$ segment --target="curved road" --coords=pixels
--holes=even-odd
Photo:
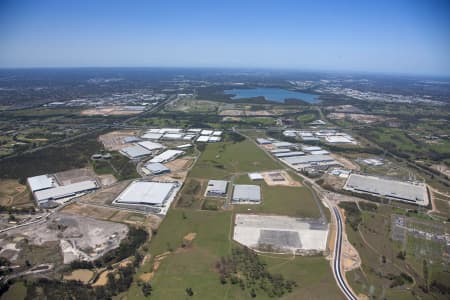
[[[342,220],[339,212],[337,208],[333,206],[333,211],[335,215],[336,219],[336,229],[337,227],[336,236],[336,240],[334,252],[334,256],[333,271],[339,286],[342,291],[347,299],[357,300],[357,297],[353,294],[351,290],[348,286],[341,272],[341,258],[342,236]]]

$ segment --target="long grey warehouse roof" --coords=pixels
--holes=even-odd
[[[71,184],[43,190],[37,191],[34,194],[36,201],[40,202],[50,200],[54,200],[72,196],[78,193],[91,190],[98,188],[97,183],[92,180],[87,180],[89,181],[84,181]]]
[[[274,154],[279,153],[291,152],[291,150],[289,149],[273,149],[275,150],[270,150],[270,153]]]
[[[133,145],[135,146],[126,147],[120,150],[120,152],[127,156],[131,158],[136,158],[147,155],[151,154],[151,151],[147,150],[147,149],[138,145]]]
[[[270,140],[263,138],[257,138],[256,140],[258,144],[271,144],[272,142]]]
[[[260,185],[236,185],[234,186],[233,197],[233,201],[246,201],[259,202],[261,199]]]
[[[373,194],[390,198],[402,201],[410,202],[420,205],[427,206],[429,202],[427,190],[425,184],[415,184],[394,180],[385,179],[377,177],[355,174],[351,174],[348,178],[346,183],[343,189]]]
[[[334,161],[334,158],[328,155],[303,155],[305,156],[301,156],[287,157],[283,158],[284,161],[292,165],[301,164],[315,163],[324,162]]]
[[[47,175],[38,175],[40,176],[36,176],[27,178],[28,184],[32,192],[49,188],[56,186],[53,178]]]
[[[171,170],[162,164],[160,163],[148,163],[143,166],[153,174],[160,174],[165,172],[169,172]]]
[[[150,162],[155,163],[159,163],[166,162],[175,158],[184,153],[183,151],[179,150],[166,150],[166,151],[156,156],[149,161]]]
[[[274,153],[273,155],[278,158],[285,157],[300,156],[305,154],[304,152],[298,151],[292,151],[290,152]]]

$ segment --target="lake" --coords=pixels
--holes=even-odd
[[[318,95],[296,91],[292,91],[284,89],[278,88],[254,88],[252,89],[233,89],[224,91],[225,94],[234,95],[232,98],[234,100],[248,98],[252,98],[261,96],[265,98],[266,100],[271,101],[283,103],[287,99],[299,99],[309,103],[318,103]]]

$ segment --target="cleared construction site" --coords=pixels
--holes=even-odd
[[[18,245],[18,237],[25,237],[32,245],[45,245],[51,242],[57,242],[60,248],[53,251],[60,251],[63,256],[63,262],[66,264],[76,260],[94,260],[100,257],[107,252],[119,246],[121,240],[127,236],[128,231],[128,227],[123,224],[112,222],[102,221],[91,218],[73,214],[63,213],[56,213],[49,218],[48,222],[43,220],[33,226],[29,226],[10,230],[6,233],[11,239],[2,239],[8,241],[9,245],[8,247],[16,252],[12,260],[21,255],[21,249]]]
[[[264,252],[283,253],[292,253],[298,255],[304,255],[321,253],[326,250],[328,231],[328,224],[318,220],[312,220],[302,219],[284,216],[244,214],[238,214],[235,216],[233,240],[256,251]]]

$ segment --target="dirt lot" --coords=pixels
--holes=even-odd
[[[193,157],[184,157],[182,158],[176,159],[165,164],[172,172],[183,171],[187,170],[192,164],[194,159]]]
[[[90,180],[95,180],[96,176],[95,172],[92,169],[88,168],[82,168],[80,169],[74,169],[66,171],[60,172],[54,174],[57,181],[60,185],[67,185],[83,181]]]
[[[128,110],[123,107],[119,106],[106,106],[104,107],[86,109],[80,112],[81,115],[89,116],[106,115],[106,116],[113,115],[135,115],[140,113],[143,111],[135,110]]]
[[[303,185],[301,183],[292,179],[286,171],[282,170],[283,171],[273,171],[261,173],[267,185],[272,186],[294,186],[298,187]]]
[[[97,220],[96,219],[84,216],[58,212],[50,217],[48,221],[43,221],[32,226],[9,230],[6,235],[13,237],[26,237],[30,244],[39,246],[51,242],[57,242],[63,254],[64,259],[64,263],[69,263],[74,260],[78,259],[93,260],[99,257],[105,253],[119,246],[121,240],[126,237],[128,231],[128,227],[122,224]]]
[[[335,153],[331,153],[330,156],[331,156],[337,161],[342,164],[345,168],[356,171],[358,171],[360,170],[360,166],[359,165],[344,157],[336,154]]]
[[[152,215],[146,215],[119,209],[118,208],[97,206],[78,202],[77,202],[64,207],[63,212],[65,213],[90,217],[95,219],[115,222],[128,224],[137,226],[141,226],[151,232],[151,229],[158,227],[161,221],[159,217]]]
[[[131,181],[127,180],[125,181],[121,181],[92,193],[87,194],[79,198],[78,202],[82,202],[88,204],[107,205],[111,204],[114,199],[120,194]]]
[[[93,287],[102,286],[106,285],[108,281],[108,275],[110,272],[114,272],[111,270],[105,270],[105,271],[101,273],[95,283],[92,285]]]
[[[113,176],[115,175],[110,174],[107,174],[103,175],[99,175],[98,177],[102,186],[109,186],[117,182],[117,179]]]
[[[187,171],[192,164],[194,160],[194,158],[190,157],[184,157],[172,161],[165,164],[171,171],[171,173],[163,175],[158,177],[158,180],[166,180],[170,181],[175,180],[180,180],[184,181],[187,175]]]
[[[71,280],[80,281],[85,284],[87,284],[92,278],[94,274],[94,272],[90,270],[86,269],[79,269],[72,271],[70,274],[66,275],[63,276],[63,279],[66,280]]]
[[[103,145],[107,151],[117,151],[127,146],[128,145],[123,143],[123,139],[128,136],[134,136],[137,132],[138,131],[130,130],[123,130],[119,131],[115,131],[99,136],[99,140]]]
[[[62,212],[67,213],[89,217],[101,220],[108,220],[112,218],[118,211],[117,209],[105,207],[96,206],[78,202],[74,202],[63,209]]]
[[[343,259],[343,266],[344,272],[347,272],[360,267],[361,263],[361,260],[357,251],[356,250],[347,239],[346,237],[343,244],[343,249],[342,253]]]
[[[8,179],[4,180],[0,180],[0,205],[5,206],[32,206],[33,202],[27,189],[25,185],[20,184],[17,180]]]
[[[343,178],[328,174],[324,174],[322,178],[324,181],[323,185],[326,186],[330,187],[336,191],[341,190],[344,185],[346,181],[346,178]]]
[[[442,164],[438,164],[440,165],[433,165],[430,167],[445,175],[448,177],[450,177],[450,167],[449,169],[446,165]]]

